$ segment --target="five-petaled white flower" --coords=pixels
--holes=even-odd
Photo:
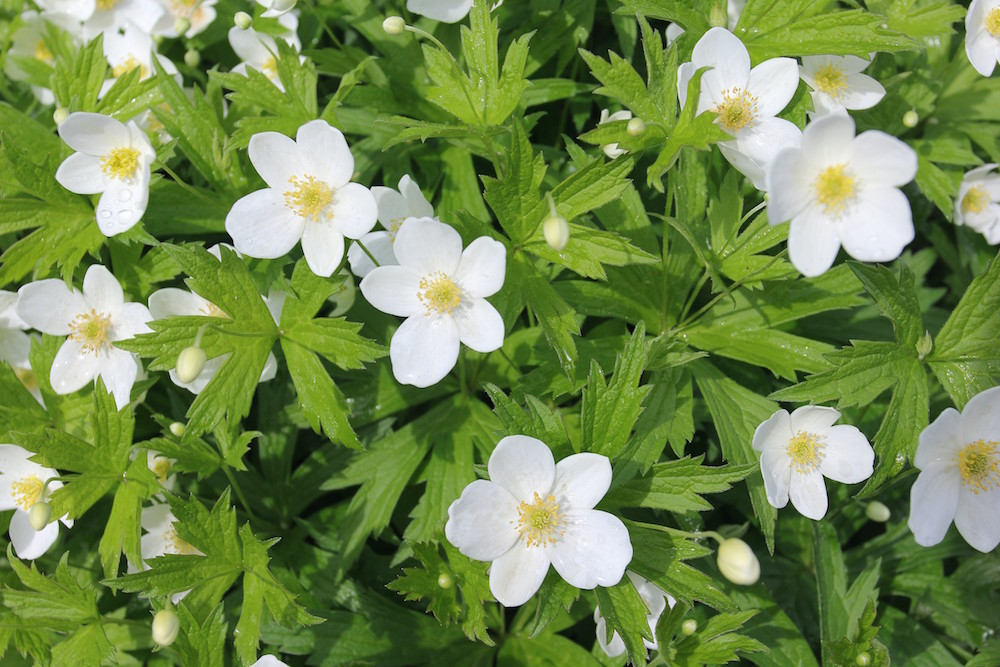
[[[379,266],[398,264],[392,249],[396,234],[405,219],[412,217],[420,217],[435,218],[433,208],[417,185],[407,174],[399,179],[398,190],[382,186],[372,186],[371,191],[378,206],[378,221],[384,229],[367,233],[359,239],[369,253],[367,253],[357,244],[352,244],[348,251],[347,255],[351,270],[357,276],[362,278],[376,266],[368,254],[373,255]]]
[[[941,542],[953,520],[959,532],[972,547],[983,552],[990,552],[1000,544],[1000,386],[976,394],[961,412],[949,407],[920,434],[913,465],[921,471],[911,490],[911,505],[908,524],[918,545],[930,546]]]
[[[146,306],[138,303],[125,303],[121,286],[112,274],[102,265],[91,265],[85,274],[82,293],[76,289],[70,290],[61,279],[48,279],[21,286],[16,311],[19,317],[33,328],[48,334],[68,337],[55,356],[50,371],[50,384],[57,394],[73,393],[100,376],[108,390],[113,393],[119,410],[127,405],[139,368],[135,355],[115,347],[113,342],[130,338],[139,333],[151,333],[146,323],[152,318]]]
[[[852,55],[844,56],[822,55],[820,56],[804,56],[800,68],[801,78],[813,89],[811,93],[815,114],[819,116],[846,110],[859,110],[871,108],[885,96],[886,91],[878,81],[867,75],[860,73],[872,62]]]
[[[776,153],[784,147],[797,145],[802,133],[793,123],[775,116],[789,103],[797,88],[799,79],[796,61],[790,58],[774,58],[763,62],[751,69],[748,51],[739,38],[723,28],[717,27],[706,32],[693,49],[691,62],[682,64],[678,73],[678,91],[681,105],[686,104],[687,86],[696,71],[703,67],[712,67],[702,76],[697,112],[711,111],[718,114],[716,124],[733,136],[732,140],[719,143],[720,151],[731,164],[751,180],[756,188],[765,189],[765,171]]]
[[[873,262],[894,260],[915,236],[909,200],[898,188],[913,179],[917,170],[916,152],[897,138],[876,130],[869,130],[855,137],[855,123],[848,115],[832,114],[818,119],[806,127],[800,147],[786,148],[775,157],[767,174],[769,197],[767,207],[769,223],[776,225],[791,220],[787,248],[792,264],[806,276],[819,276],[831,267],[841,246],[855,259]]]
[[[374,307],[386,313],[407,318],[395,332],[390,342],[390,358],[394,375],[400,383],[426,387],[442,380],[456,364],[461,342],[478,352],[491,352],[502,346],[505,330],[503,319],[498,312],[485,298],[499,292],[504,282],[506,263],[506,249],[499,241],[486,237],[476,238],[463,252],[461,235],[448,225],[429,218],[408,218],[397,233],[394,249],[399,265],[381,266],[368,273],[360,284],[361,292]]]
[[[954,206],[954,219],[956,225],[969,227],[981,233],[991,245],[1000,244],[1000,175],[993,173],[998,164],[990,163],[971,170],[964,175]]]
[[[661,615],[668,607],[673,608],[676,602],[674,598],[646,579],[628,570],[626,574],[649,611],[646,618],[653,640],[642,639],[647,649],[656,651],[658,647],[655,637],[655,629]],[[603,651],[610,657],[616,657],[625,653],[626,649],[624,642],[617,631],[613,631],[610,642],[607,638],[607,626],[606,621],[601,614],[600,607],[597,607],[594,612],[597,640]]]
[[[965,46],[966,54],[974,68],[983,76],[990,76],[1000,59],[1000,0],[973,0],[970,5],[965,19],[966,35]]]
[[[33,528],[29,520],[29,512],[36,502],[47,500],[48,495],[62,486],[61,482],[53,480],[45,487],[45,481],[58,476],[58,472],[28,460],[34,454],[16,445],[2,444],[0,448],[0,511],[16,510],[10,521],[9,535],[18,558],[30,560],[40,557],[52,546],[58,535],[58,521],[51,521],[38,531]],[[60,520],[68,527],[72,527],[73,522],[64,517]],[[43,486],[47,497],[42,499]]]
[[[873,473],[874,452],[866,437],[853,425],[833,425],[840,417],[840,412],[832,408],[819,406],[802,406],[790,414],[784,409],[778,411],[756,428],[751,447],[761,453],[761,469],[768,501],[775,508],[783,508],[790,498],[793,505],[804,516],[816,520],[821,519],[827,511],[828,501],[824,477],[850,485],[868,479]]]
[[[77,194],[102,194],[96,209],[97,226],[105,236],[113,236],[125,232],[136,224],[144,214],[148,201],[151,172],[150,166],[155,157],[155,153],[147,137],[133,120],[125,124],[113,118],[96,113],[74,112],[58,127],[59,136],[77,152],[65,159],[56,171],[56,179],[63,187]]]
[[[300,240],[307,265],[315,274],[326,277],[332,275],[344,257],[344,237],[358,239],[373,228],[377,217],[377,206],[371,191],[365,186],[351,182],[355,161],[342,133],[321,119],[305,123],[298,129],[295,140],[276,132],[263,132],[251,136],[248,149],[251,162],[269,187],[246,195],[235,203],[227,216],[225,224],[237,251],[251,257],[272,259],[286,255]]]
[[[179,536],[174,525],[177,521],[172,513],[168,504],[162,503],[142,508],[140,519],[141,527],[146,533],[142,535],[140,542],[140,550],[143,561],[141,568],[130,562],[128,566],[129,573],[151,569],[146,561],[166,555],[205,555]],[[171,600],[175,605],[191,591],[186,590],[172,594]]]
[[[447,539],[465,555],[475,560],[492,561],[489,573],[490,591],[500,603],[508,607],[522,605],[538,590],[551,564],[568,584],[584,589],[615,585],[620,581],[633,555],[629,534],[623,522],[616,516],[593,508],[604,497],[611,483],[612,471],[608,457],[592,453],[573,454],[556,464],[547,444],[522,434],[502,438],[488,461],[489,480],[477,480],[468,485],[449,508],[445,532]]]
[[[280,90],[285,91],[277,70],[278,48],[274,38],[269,34],[258,32],[252,28],[244,29],[235,26],[229,29],[228,40],[233,50],[242,61],[230,71],[246,76],[248,67],[264,74]],[[285,13],[278,16],[278,23],[287,30],[279,36],[298,51],[302,47],[296,33],[298,21],[296,13]],[[300,55],[300,61],[305,61],[304,57]]]

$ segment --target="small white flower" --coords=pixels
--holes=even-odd
[[[153,34],[169,38],[178,38],[177,29],[178,21],[187,20],[190,26],[184,34],[185,38],[190,38],[204,31],[217,17],[215,6],[218,0],[157,0],[164,9],[164,13],[152,30]]]
[[[125,27],[123,32],[108,32],[103,39],[103,47],[105,55],[112,70],[112,78],[105,81],[102,85],[99,95],[103,97],[119,77],[133,70],[139,69],[141,81],[147,79],[155,74],[154,57],[168,74],[172,75],[180,85],[181,77],[173,63],[164,56],[157,54],[155,44],[150,34],[130,21]]]
[[[610,114],[607,109],[602,109],[599,117],[598,126],[604,123],[631,119],[633,115],[630,110],[620,110]],[[608,158],[614,159],[629,152],[625,149],[621,149],[617,143],[613,143],[600,146],[602,150]]]
[[[1000,0],[973,0],[969,6],[965,21],[966,33],[965,48],[967,56],[975,69],[982,75],[989,77],[1000,59]]]
[[[401,383],[427,387],[443,379],[457,362],[461,342],[478,352],[490,352],[502,346],[505,330],[503,319],[495,308],[484,298],[501,290],[505,278],[506,248],[499,242],[487,237],[478,237],[463,252],[461,236],[450,226],[429,218],[409,218],[402,224],[393,247],[400,265],[381,266],[368,273],[360,284],[361,292],[374,307],[386,313],[407,318],[393,335],[390,344],[390,358],[395,378]]]
[[[802,406],[790,414],[785,410],[779,410],[756,428],[751,447],[761,453],[761,469],[768,501],[775,508],[783,508],[790,498],[793,505],[804,516],[816,520],[821,519],[827,511],[828,501],[824,477],[847,484],[854,484],[868,479],[873,473],[874,451],[866,438],[854,425],[833,425],[840,417],[840,412],[832,408],[819,406]]]
[[[30,561],[41,556],[52,546],[58,535],[58,521],[52,521],[38,532],[29,523],[29,512],[36,503],[42,500],[42,490],[46,481],[59,475],[56,471],[28,460],[33,454],[18,446],[9,444],[0,444],[0,511],[16,510],[10,521],[9,536],[18,557]],[[62,486],[60,481],[51,481],[46,488],[46,497]],[[64,517],[60,520],[68,527],[72,527],[73,522]]]
[[[452,23],[460,21],[467,15],[473,6],[475,0],[407,0],[406,10],[441,22]]]
[[[155,157],[155,153],[147,137],[132,120],[126,125],[113,118],[96,113],[74,112],[59,126],[58,132],[63,141],[77,152],[65,159],[58,168],[55,177],[62,186],[77,194],[92,194],[103,193],[96,208],[96,221],[101,232],[108,237],[122,233],[132,228],[144,214],[148,201],[151,172],[150,166]]]
[[[161,486],[168,491],[173,491],[176,483],[176,473],[172,473],[172,468],[175,460],[165,456],[153,450],[147,450],[147,466],[156,476]]]
[[[417,185],[408,175],[403,175],[398,184],[398,190],[382,186],[373,186],[371,190],[378,207],[377,221],[384,229],[367,233],[359,240],[375,258],[380,266],[398,264],[392,249],[396,234],[405,219],[412,217],[424,217],[436,219],[433,208]],[[352,244],[348,251],[347,255],[351,270],[357,276],[362,278],[375,268],[375,264],[365,251],[357,244]]]
[[[676,602],[674,598],[646,579],[628,570],[626,573],[649,612],[646,617],[649,628],[654,639],[651,641],[644,638],[643,642],[648,650],[657,650],[658,646],[655,637],[655,628],[661,615],[668,607],[672,608]],[[625,653],[626,649],[624,642],[618,633],[614,630],[610,641],[607,641],[606,621],[601,615],[600,608],[596,607],[594,616],[598,644],[609,657],[616,657]]]
[[[997,166],[994,162],[971,170],[964,175],[954,206],[954,214],[955,224],[960,226],[965,225],[981,233],[992,246],[1000,243],[1000,175],[992,173]]]
[[[913,465],[921,471],[911,490],[911,505],[908,523],[917,543],[923,546],[931,546],[941,542],[953,520],[959,532],[970,545],[981,552],[990,552],[1000,544],[1000,386],[976,394],[961,412],[949,407],[920,434]]]
[[[885,96],[886,91],[878,81],[867,75],[861,73],[871,62],[853,55],[843,56],[821,55],[823,56],[804,56],[800,68],[800,76],[813,90],[811,94],[816,115],[820,116],[845,110],[859,110],[871,108]]]
[[[610,487],[612,472],[609,458],[593,453],[573,454],[556,464],[547,445],[531,436],[515,435],[500,439],[488,462],[489,480],[475,480],[449,508],[445,532],[447,539],[469,558],[492,562],[489,573],[490,591],[502,605],[509,607],[523,604],[538,590],[551,564],[563,579],[573,586],[583,589],[617,585],[634,555],[628,532],[621,519],[609,513],[593,509]]]
[[[139,333],[151,333],[146,323],[152,318],[145,305],[137,303],[125,303],[121,286],[112,274],[102,265],[91,265],[85,274],[82,293],[76,289],[70,290],[61,279],[49,279],[30,283],[20,288],[16,311],[19,317],[36,330],[53,335],[68,336],[55,356],[50,371],[50,383],[56,394],[68,394],[76,391],[100,376],[108,390],[113,393],[119,410],[128,404],[131,390],[140,368],[134,354],[114,347],[113,342],[130,338]]]
[[[29,335],[24,332],[31,327],[16,314],[17,293],[0,290],[0,360],[8,363],[16,371],[30,371],[29,355],[31,342]]]
[[[44,39],[44,35],[48,22],[36,12],[29,11],[21,13],[21,24],[13,34],[10,46],[3,70],[11,80],[20,81],[30,81],[30,75],[21,68],[17,61],[21,59],[33,59],[51,67],[55,65],[55,58]],[[31,85],[32,92],[42,105],[53,105],[55,101],[54,93],[48,88]]]
[[[141,528],[145,531],[140,540],[140,550],[143,561],[141,568],[130,562],[128,564],[128,573],[151,569],[146,561],[165,555],[204,555],[201,551],[179,537],[174,526],[177,520],[172,513],[168,504],[163,503],[149,506],[142,508],[140,520]],[[191,591],[182,591],[171,595],[172,604],[176,604]]]
[[[344,257],[344,237],[358,239],[373,228],[377,217],[377,206],[370,189],[351,181],[354,170],[354,159],[342,133],[321,119],[301,125],[294,140],[275,132],[258,133],[251,137],[248,149],[251,162],[269,187],[249,194],[235,203],[226,218],[226,229],[233,239],[236,250],[251,257],[273,259],[287,254],[301,238],[302,249],[309,268],[318,276],[331,276]]]
[[[788,250],[792,264],[806,276],[819,276],[831,267],[841,246],[855,259],[871,262],[882,262],[895,259],[915,236],[909,200],[898,188],[913,179],[917,170],[916,152],[897,138],[876,130],[869,130],[856,137],[854,121],[848,115],[832,114],[815,120],[806,127],[801,146],[782,150],[774,159],[767,174],[769,195],[767,208],[769,221],[773,226],[790,219]]]
[[[96,9],[89,19],[85,20],[81,28],[81,35],[87,43],[99,34],[103,34],[105,39],[117,36],[122,32],[128,32],[130,25],[148,36],[164,13],[163,7],[154,0],[97,0]]]
[[[265,74],[279,90],[285,91],[278,74],[276,58],[278,54],[278,49],[273,37],[267,34],[258,32],[251,27],[245,29],[235,26],[229,29],[228,38],[231,48],[242,61],[231,71],[246,76],[247,67]],[[278,22],[288,30],[279,37],[297,50],[302,48],[296,33],[297,25],[297,18],[294,13],[285,13],[278,17]],[[306,60],[300,56],[301,61]]]
[[[43,12],[46,17],[63,15],[71,19],[75,22],[80,22],[88,20],[93,14],[97,8],[97,4],[96,0],[36,0],[35,3]]]
[[[685,106],[688,84],[696,71],[703,67],[712,67],[702,77],[697,112],[711,111],[718,114],[716,123],[735,138],[719,143],[720,151],[732,165],[749,178],[757,189],[765,189],[765,172],[769,163],[781,148],[798,145],[802,134],[793,123],[775,116],[789,103],[797,88],[799,79],[796,61],[790,58],[775,58],[762,62],[751,70],[748,50],[737,37],[723,28],[715,27],[706,32],[694,47],[691,62],[682,64],[678,73],[678,90],[681,106]]]

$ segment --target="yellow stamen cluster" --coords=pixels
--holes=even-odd
[[[417,295],[420,302],[424,305],[427,315],[436,314],[450,314],[461,302],[462,292],[452,279],[441,272],[436,272],[422,278],[418,286],[420,290]]]
[[[814,75],[814,81],[819,91],[827,94],[835,98],[839,97],[847,90],[847,78],[845,72],[834,64],[828,64],[819,68]]]
[[[789,442],[787,452],[791,459],[796,472],[801,474],[817,470],[824,457],[825,438],[820,435],[799,430]]]
[[[153,460],[152,470],[158,479],[161,485],[165,485],[172,466],[170,459],[164,456],[155,456]]]
[[[13,370],[18,380],[30,391],[34,391],[38,389],[38,382],[35,373],[30,369],[21,368],[15,367]]]
[[[286,191],[284,195],[286,206],[294,211],[298,215],[305,218],[311,218],[316,221],[326,217],[326,210],[333,200],[333,190],[324,182],[311,175],[306,175],[301,179],[295,176],[290,178],[289,182],[293,189]]]
[[[88,313],[82,313],[77,315],[70,324],[71,332],[68,338],[79,343],[84,351],[91,353],[99,353],[106,350],[110,346],[109,331],[111,326],[110,315],[92,310]]]
[[[207,316],[224,318],[229,319],[229,316],[220,308],[212,302],[208,302],[201,308],[201,312]]]
[[[28,511],[40,500],[44,484],[38,477],[32,474],[16,481],[11,484],[11,488],[14,501],[23,510]]]
[[[139,67],[140,73],[140,79],[145,79],[149,77],[151,73],[148,67],[140,62],[135,56],[130,54],[126,60],[112,68],[112,73],[115,78],[119,77],[128,72]]]
[[[98,9],[107,11],[113,9],[121,0],[97,0],[96,4]]]
[[[176,555],[194,555],[198,553],[197,549],[183,539],[178,536],[175,528],[171,525],[164,534],[164,539],[168,553]]]
[[[560,505],[552,494],[542,497],[535,491],[532,503],[521,502],[518,507],[518,518],[516,524],[521,537],[527,547],[547,546],[556,543],[565,533],[565,517],[560,511]]]
[[[856,197],[856,179],[844,164],[829,166],[817,177],[815,183],[816,199],[824,208],[826,215],[837,217],[843,214],[848,205]]]
[[[714,110],[718,115],[717,122],[727,131],[734,134],[745,127],[751,127],[758,114],[757,97],[742,89],[735,87],[722,92],[723,100]]]
[[[986,19],[985,24],[987,31],[993,36],[1000,39],[1000,6],[991,10]]]
[[[981,439],[967,445],[960,450],[957,456],[959,470],[963,485],[971,490],[974,494],[1000,487],[1000,450],[996,441],[985,441]]]
[[[54,57],[51,51],[47,46],[44,40],[39,40],[36,45],[33,54],[36,59],[47,64],[51,64],[54,63]]]
[[[274,57],[268,57],[262,64],[260,69],[269,79],[274,80],[278,79],[277,64]]]
[[[109,177],[121,180],[126,180],[132,178],[137,170],[139,165],[139,157],[140,153],[137,149],[129,147],[116,147],[107,154],[101,157],[101,164],[103,172]]]
[[[990,200],[989,194],[981,186],[972,186],[963,197],[961,201],[961,208],[964,213],[979,213],[985,210]]]

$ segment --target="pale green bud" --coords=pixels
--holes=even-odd
[[[248,30],[252,25],[252,19],[250,15],[243,11],[239,11],[234,14],[234,24],[242,30]]]
[[[742,540],[738,538],[730,538],[723,541],[719,546],[717,556],[717,564],[723,575],[730,581],[739,585],[750,585],[758,581],[760,574],[760,564],[752,549]]]
[[[904,114],[902,120],[903,125],[908,128],[914,128],[918,124],[919,120],[919,116],[916,111],[911,109]]]
[[[878,501],[871,501],[866,507],[865,512],[867,517],[872,521],[880,523],[885,523],[891,518],[891,510],[884,504]]]
[[[200,63],[200,52],[196,49],[189,49],[184,56],[184,61],[189,67],[194,68],[198,67]]]
[[[923,360],[925,356],[931,352],[933,348],[933,339],[929,332],[925,331],[924,335],[920,338],[916,344],[916,349],[919,359]]]
[[[543,222],[543,235],[548,245],[553,249],[557,251],[562,251],[566,246],[569,240],[570,234],[568,223],[565,218],[558,215],[549,215]]]
[[[453,583],[453,580],[450,574],[446,573],[441,573],[437,580],[439,587],[443,589],[447,589],[451,587]]]
[[[33,505],[29,511],[29,522],[32,528],[36,531],[41,531],[46,527],[50,520],[52,512],[50,503],[43,501],[38,501]]]
[[[404,32],[406,24],[403,18],[399,16],[389,16],[382,23],[383,30],[388,34],[394,36],[402,34]]]
[[[682,633],[686,636],[691,636],[696,632],[698,628],[698,624],[696,620],[692,619],[686,619],[682,624],[681,629]]]
[[[174,26],[174,30],[177,35],[182,36],[186,34],[191,27],[191,23],[187,18],[181,17],[175,21]],[[185,61],[187,58],[185,55]],[[190,65],[193,67],[196,65]]]
[[[858,667],[868,667],[871,663],[871,659],[869,653],[863,652],[856,656],[855,663]]]
[[[152,623],[152,639],[159,647],[166,647],[171,645],[176,639],[178,635],[180,627],[180,622],[176,613],[171,609],[165,609],[157,612],[154,616]]]
[[[57,126],[62,124],[69,116],[69,111],[65,107],[57,107],[53,113],[53,119]]]
[[[183,423],[175,421],[169,425],[169,429],[172,434],[178,438],[183,436],[186,431],[186,427]]]
[[[636,137],[642,134],[646,130],[646,126],[642,118],[634,117],[627,123],[626,130],[629,136]]]
[[[176,373],[179,380],[184,383],[188,383],[196,379],[203,369],[207,359],[207,355],[202,348],[194,346],[189,346],[181,351],[177,358],[176,369]]]

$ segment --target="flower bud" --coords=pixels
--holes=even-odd
[[[867,667],[871,664],[871,660],[870,655],[866,652],[862,652],[857,655],[855,660],[855,664],[859,667]]]
[[[929,332],[925,331],[925,333],[917,342],[915,347],[918,354],[919,359],[923,360],[925,356],[931,352],[933,348],[933,339]]]
[[[196,49],[189,49],[184,55],[184,60],[185,64],[192,68],[196,68],[200,63],[200,52]]]
[[[53,113],[53,119],[57,126],[62,124],[69,116],[69,111],[65,107],[57,107]]]
[[[728,27],[728,15],[726,10],[724,7],[726,3],[713,2],[710,12],[710,22],[713,27]]]
[[[742,540],[738,538],[730,538],[723,541],[719,546],[717,556],[717,564],[723,575],[730,581],[739,585],[750,585],[758,581],[760,574],[760,564],[752,549]]]
[[[634,117],[627,122],[626,130],[629,136],[636,137],[642,134],[646,128],[644,121],[640,118]]]
[[[171,609],[164,609],[157,612],[154,616],[152,623],[152,639],[159,647],[166,647],[171,645],[176,639],[178,635],[180,627],[180,622],[176,613]]]
[[[186,427],[183,423],[175,421],[169,425],[169,429],[172,434],[177,437],[182,437],[186,431]]]
[[[885,523],[891,518],[891,510],[884,504],[878,501],[872,501],[866,506],[865,513],[868,518],[872,521],[880,523]]]
[[[35,531],[40,531],[44,529],[49,522],[52,513],[50,504],[45,501],[38,501],[33,505],[29,511],[28,519],[31,526]]]
[[[682,634],[686,636],[691,636],[696,632],[698,628],[698,624],[696,620],[692,619],[687,619],[682,623],[681,630]]]
[[[916,111],[911,109],[905,113],[902,118],[902,122],[904,126],[908,128],[915,128],[919,121],[919,116]]]
[[[453,583],[453,580],[450,574],[446,573],[441,573],[437,580],[438,586],[443,589],[447,589],[451,587]]]
[[[549,215],[543,222],[543,235],[546,241],[551,248],[557,251],[562,251],[566,246],[569,240],[570,232],[567,221],[562,216],[556,215]]]
[[[399,16],[389,16],[383,21],[382,25],[383,29],[387,34],[395,36],[403,33],[405,29],[405,22],[403,18]]]
[[[191,23],[187,18],[181,17],[176,20],[174,24],[174,32],[179,36],[184,36],[188,31],[191,27]]]
[[[190,346],[181,351],[177,358],[176,367],[176,373],[179,380],[183,383],[188,383],[193,381],[200,374],[204,367],[207,359],[206,353],[200,347]]]
[[[248,30],[252,25],[252,19],[249,14],[244,11],[239,11],[234,14],[234,24],[242,30]]]

